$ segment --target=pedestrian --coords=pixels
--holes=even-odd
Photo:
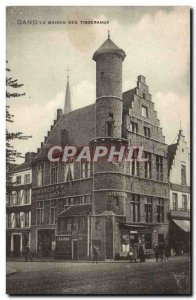
[[[29,261],[28,260],[32,261],[33,259],[32,258],[32,254],[30,249],[29,244],[26,245],[25,254],[25,262]]]
[[[139,256],[140,262],[145,262],[145,255],[144,250],[142,245],[140,245],[139,248]]]
[[[164,246],[162,242],[160,242],[159,245],[159,255],[162,262],[163,260],[164,250]]]
[[[98,263],[99,255],[99,251],[98,247],[94,246],[93,249],[93,264],[94,262]]]
[[[165,247],[165,257],[167,261],[168,259],[171,255],[171,252],[169,244],[167,243]]]
[[[157,243],[156,242],[154,249],[155,254],[156,262],[158,262],[159,256],[159,247]]]
[[[133,258],[133,250],[132,246],[130,246],[129,253],[128,254],[130,262],[132,262]]]
[[[137,246],[136,242],[133,246],[133,261],[136,262],[137,262]]]

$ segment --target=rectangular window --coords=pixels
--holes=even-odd
[[[70,218],[68,218],[66,224],[67,229],[66,227],[67,230],[65,231],[70,232],[72,231],[72,219]]]
[[[138,133],[138,123],[134,122],[131,122],[130,125],[130,131],[134,133]]]
[[[25,227],[29,227],[30,225],[30,216],[29,212],[30,211],[24,213],[24,225]]]
[[[87,228],[87,218],[85,217],[80,217],[79,220],[79,229],[82,230],[86,230]]]
[[[8,213],[7,216],[7,227],[9,228],[13,227],[11,225],[12,222],[11,221],[11,213]]]
[[[17,205],[21,205],[22,203],[21,191],[16,191],[15,198],[15,204]]]
[[[164,223],[164,199],[157,199],[157,223]]]
[[[157,180],[163,181],[163,157],[158,155],[156,155],[156,168]]]
[[[172,193],[172,206],[173,210],[178,210],[178,200],[177,193]]]
[[[152,168],[151,157],[151,153],[145,151],[144,153],[145,157],[147,160],[145,163],[145,178],[151,178],[152,172]]]
[[[21,184],[21,176],[16,176],[16,183],[17,185]]]
[[[57,216],[57,207],[50,207],[50,224],[56,224]]]
[[[44,170],[45,168],[44,163],[42,163],[38,165],[37,181],[37,186],[40,187],[44,185]]]
[[[144,136],[146,137],[150,137],[150,128],[149,128],[145,126],[144,127]]]
[[[30,174],[25,174],[24,177],[24,184],[29,184],[30,182]]]
[[[36,213],[36,221],[37,225],[40,225],[44,224],[44,212],[43,208],[44,204],[43,201],[39,201],[37,204]]]
[[[148,110],[146,106],[142,106],[142,116],[147,117],[148,117]]]
[[[134,222],[140,222],[140,195],[134,194],[132,194],[131,197],[131,221]]]
[[[58,182],[59,166],[58,162],[53,162],[51,165],[51,184],[59,183]]]
[[[74,161],[70,161],[66,163],[65,166],[64,170],[65,180],[67,182],[74,180]]]
[[[15,214],[15,227],[17,228],[21,228],[21,223],[20,214],[21,213],[17,212]]]
[[[182,195],[182,209],[183,211],[187,211],[188,210],[188,206],[187,195]]]
[[[152,197],[147,196],[145,200],[145,219],[146,223],[152,223]]]
[[[181,165],[181,180],[182,184],[186,184],[186,166],[185,165]]]
[[[73,230],[78,230],[78,224],[79,226],[78,221],[78,217],[73,217]]]
[[[83,161],[81,164],[81,176],[83,179],[91,177],[91,162]]]
[[[28,190],[24,190],[24,204],[30,204],[30,189],[26,189]]]

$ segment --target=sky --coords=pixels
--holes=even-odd
[[[189,7],[64,7],[20,6],[7,8],[6,53],[8,65],[11,70],[11,76],[25,85],[20,90],[26,92],[26,96],[22,98],[8,101],[10,111],[14,116],[14,123],[9,125],[9,130],[22,131],[26,135],[34,136],[27,141],[17,141],[13,143],[19,152],[36,151],[56,117],[56,110],[64,107],[66,86],[67,66],[69,66],[72,107],[76,109],[91,104],[95,102],[95,63],[92,59],[93,54],[106,39],[108,30],[113,41],[126,52],[126,57],[123,63],[123,92],[136,86],[137,75],[145,75],[161,126],[166,139],[166,143],[170,144],[174,142],[178,132],[181,126],[189,146],[190,140],[190,31]],[[79,21],[109,21],[109,24],[84,25]],[[48,21],[77,21],[77,24],[47,24]],[[24,23],[28,20],[34,20],[39,24],[29,25]]]

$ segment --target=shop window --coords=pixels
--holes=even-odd
[[[152,234],[145,234],[145,249],[152,249]]]
[[[50,224],[56,224],[57,220],[57,209],[56,200],[51,200],[50,203]]]
[[[44,203],[43,201],[39,201],[37,204],[36,213],[36,223],[37,225],[41,225],[44,224]]]

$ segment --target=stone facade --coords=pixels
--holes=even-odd
[[[138,76],[136,87],[122,94],[122,65],[125,58],[125,52],[119,48],[108,38],[104,44],[94,53],[93,59],[96,63],[96,100],[95,104],[64,114],[61,110],[57,110],[57,117],[37,152],[37,154],[32,163],[32,218],[31,249],[37,256],[50,256],[63,257],[67,259],[93,259],[93,248],[98,247],[101,259],[115,259],[127,252],[131,244],[136,243],[142,246],[147,255],[152,255],[155,242],[165,242],[168,238],[169,189],[168,170],[168,147],[165,142],[151,95],[144,76]],[[142,146],[148,162],[140,162],[135,158],[132,162],[104,161],[93,162],[89,163],[85,161],[79,162],[74,161],[54,163],[50,162],[47,157],[47,151],[53,145],[62,145],[63,147],[68,144],[78,147],[89,145],[93,148],[98,145],[131,146],[138,148]]]

